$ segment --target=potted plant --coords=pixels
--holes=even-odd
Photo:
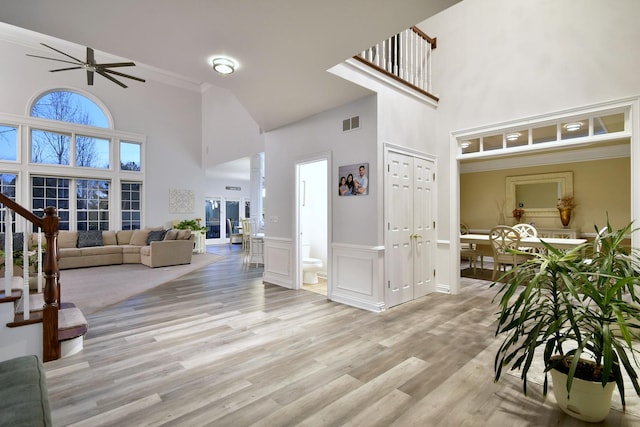
[[[640,283],[640,263],[637,255],[623,245],[623,241],[631,231],[631,224],[615,232],[608,223],[606,232],[593,242],[588,242],[568,251],[558,250],[544,243],[545,250],[531,254],[531,260],[517,266],[499,280],[506,280],[504,284],[494,283],[490,286],[500,286],[496,297],[500,307],[495,335],[504,337],[494,361],[495,381],[499,380],[504,367],[521,370],[523,389],[526,396],[528,374],[535,357],[542,357],[544,372],[543,395],[548,391],[548,372],[555,370],[566,373],[566,384],[558,384],[556,379],[559,375],[552,374],[554,393],[560,406],[566,413],[583,420],[597,422],[605,418],[610,410],[612,390],[617,386],[624,409],[626,403],[623,369],[632,382],[636,394],[640,396],[640,389],[635,368],[639,365],[632,343],[632,331],[637,330],[640,319],[640,299],[636,292]],[[583,382],[595,384],[596,391],[606,391],[604,405],[590,400],[586,408],[577,407],[579,388]]]
[[[206,226],[202,226],[200,223],[202,218],[197,218],[190,220],[183,220],[174,226],[175,229],[185,230],[189,230],[203,232],[207,230]]]

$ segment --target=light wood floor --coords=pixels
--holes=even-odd
[[[242,268],[240,249],[226,246],[208,249],[228,256],[220,262],[89,316],[90,327],[82,354],[45,364],[54,421],[57,426],[130,426],[153,425],[195,426],[492,426],[575,426],[590,425],[570,418],[556,408],[552,395],[543,403],[539,387],[529,383],[529,397],[522,396],[520,379],[506,374],[497,385],[493,383],[493,357],[497,342],[494,338],[493,320],[496,309],[490,302],[494,293],[487,282],[462,277],[460,295],[434,294],[378,314],[327,301],[325,296],[305,290],[296,291],[261,283],[262,268]],[[640,426],[640,418],[612,411],[604,426]]]

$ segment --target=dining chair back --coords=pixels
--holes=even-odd
[[[474,276],[476,275],[477,267],[477,261],[479,257],[481,266],[481,271],[483,271],[483,254],[477,249],[476,245],[468,243],[460,243],[460,258],[469,260],[469,267],[473,269]],[[462,235],[469,234],[469,227],[462,223],[460,225],[460,234]]]
[[[227,220],[227,227],[229,235],[229,245],[231,246],[233,243],[234,238],[241,238],[243,237],[242,233],[240,233],[236,231],[234,233],[234,228],[232,223],[230,219],[228,217]]]
[[[502,269],[506,273],[506,266],[514,267],[525,262],[530,258],[526,255],[518,254],[511,251],[518,251],[521,246],[521,235],[517,230],[509,226],[500,225],[491,229],[489,236],[493,254],[494,264],[492,280],[496,280],[497,272]]]

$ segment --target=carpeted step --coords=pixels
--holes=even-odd
[[[59,341],[63,341],[79,337],[87,333],[88,327],[88,323],[81,310],[71,304],[65,304],[68,306],[61,308],[58,312],[58,321]]]
[[[44,298],[42,293],[29,294],[29,304],[30,312],[38,312],[43,310],[44,302]],[[18,303],[15,310],[15,314],[24,314],[24,301],[21,299]]]

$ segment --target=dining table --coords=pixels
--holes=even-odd
[[[557,249],[565,250],[574,248],[582,244],[587,242],[587,239],[579,238],[559,238],[547,237],[543,238],[535,237],[524,237],[520,239],[520,247],[544,248],[543,241]],[[490,245],[489,235],[483,234],[464,234],[460,236],[460,242],[478,245]]]

